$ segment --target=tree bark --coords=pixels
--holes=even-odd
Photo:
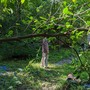
[[[22,39],[30,38],[37,37],[51,37],[64,36],[70,36],[70,33],[73,31],[69,30],[71,31],[66,32],[63,34],[64,33],[54,34],[30,34],[23,36],[19,36],[7,38],[0,38],[0,42],[5,42],[14,41],[18,41]],[[87,32],[89,30],[87,29],[81,28],[77,28],[78,31],[83,31]]]
[[[68,34],[28,34],[30,35],[20,36],[13,37],[7,38],[0,38],[0,42],[6,42],[13,41],[17,41],[28,38],[39,37],[53,37],[62,36],[66,36]]]

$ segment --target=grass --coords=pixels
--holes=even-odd
[[[8,67],[9,69],[9,71],[8,72],[4,71],[4,75],[0,75],[0,84],[1,82],[0,90],[61,90],[62,87],[66,80],[68,74],[73,72],[75,69],[74,65],[70,64],[66,64],[58,66],[55,65],[55,63],[63,59],[63,58],[67,58],[71,56],[72,54],[71,50],[67,49],[63,49],[59,51],[52,51],[49,55],[49,68],[45,69],[40,67],[40,61],[41,57],[38,57],[37,61],[36,59],[31,60],[31,59],[24,60],[10,61],[1,61],[0,64],[1,66],[4,65]],[[83,89],[78,89],[81,90]]]
[[[31,76],[29,80],[28,78],[28,84],[29,84],[32,86],[30,88],[34,89],[38,89],[37,90],[41,88],[41,89],[45,87],[46,88],[52,88],[52,87],[56,89],[57,88],[59,88],[59,90],[66,79],[67,75],[67,74],[72,72],[73,71],[72,67],[68,67],[66,71],[65,69],[67,66],[68,65],[58,66],[58,67],[51,64],[49,64],[49,68],[47,69],[40,68],[40,66],[34,63],[29,65],[26,67],[26,72],[30,72],[27,74],[27,76]],[[35,87],[35,85],[37,86],[39,87]],[[30,81],[34,81],[32,82]],[[29,83],[31,82],[31,84]],[[33,86],[34,84],[34,88]]]

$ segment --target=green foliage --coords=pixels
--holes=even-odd
[[[24,42],[20,41],[22,42],[17,42],[5,43],[0,46],[2,51],[1,53],[0,51],[0,56],[1,58],[0,59],[5,59],[16,58],[23,59],[31,57],[30,58],[36,57],[37,52],[39,48],[39,44],[33,43],[37,45],[32,45],[34,44],[26,41]]]
[[[26,0],[21,0],[22,5],[25,1]]]
[[[79,55],[82,61],[83,66],[81,65],[79,61],[74,62],[74,64],[76,68],[75,73],[76,71],[77,75],[79,75],[82,81],[82,83],[87,82],[89,82],[90,80],[90,64],[89,59],[90,59],[89,55],[90,51],[87,50],[83,52],[79,52]],[[78,63],[78,64],[77,65],[77,63]]]
[[[53,34],[63,33],[61,34],[69,33],[70,36],[67,38],[63,39],[64,43],[66,40],[68,43],[72,43],[70,45],[74,47],[77,47],[77,43],[80,42],[81,44],[82,40],[85,42],[85,40],[81,38],[83,38],[85,33],[81,30],[88,29],[89,29],[90,23],[90,10],[89,5],[90,7],[90,1],[88,0],[60,0],[60,2],[59,2],[56,0],[50,1],[52,0],[1,0],[0,3],[0,38],[4,38],[16,36],[21,36],[29,34],[38,34],[42,33]],[[41,39],[35,38],[32,39],[15,42],[1,43],[0,48],[0,59],[5,59],[9,57],[10,58],[14,56],[20,56],[25,55],[30,57],[31,58],[35,57],[40,50],[39,51],[40,45],[41,44],[35,44],[39,42],[40,42]],[[50,72],[52,72],[52,74],[45,70],[40,68],[39,67],[39,71],[37,67],[35,69],[33,65],[29,66],[28,67],[29,70],[25,71],[28,72],[30,71],[30,75],[32,75],[33,76],[26,80],[28,82],[33,79],[33,81],[29,84],[35,85],[39,82],[38,80],[35,84],[31,83],[34,82],[34,77],[36,81],[36,78],[35,77],[37,72],[39,76],[36,77],[40,79],[40,77],[44,78],[47,77],[46,79],[55,75],[55,70]],[[62,51],[62,54],[64,55],[59,56],[60,55],[55,52],[53,55],[52,54],[51,52],[50,58],[52,56],[53,57],[51,59],[50,62],[57,61],[62,58],[64,57],[68,57],[71,53],[66,51]],[[82,57],[83,62],[86,69],[86,71],[89,75],[90,77],[90,73],[87,71],[90,71],[90,65],[89,60],[90,58],[89,55],[87,59]],[[54,42],[58,40],[58,37],[54,38],[50,37],[49,40],[50,42]],[[51,46],[53,45],[50,45],[50,49],[52,49],[52,47],[55,51],[57,47],[57,45]],[[56,76],[59,78],[60,74]],[[40,85],[39,84],[37,88],[39,88]],[[54,57],[55,55],[57,56],[56,58]],[[29,43],[32,42],[33,42],[33,44]],[[76,66],[78,67],[78,63]],[[84,55],[84,54],[85,53],[81,54]],[[31,67],[32,69],[32,70],[30,69]],[[68,70],[67,74],[69,72]],[[12,88],[12,87],[13,86],[9,87]],[[79,52],[79,47],[78,50]],[[34,70],[35,72],[32,71]],[[51,78],[50,79],[51,82]]]
[[[87,25],[89,25],[90,27],[90,21],[87,21]]]
[[[84,82],[88,81],[89,77],[88,73],[84,71],[83,71],[80,76],[81,80]]]
[[[50,63],[54,63],[58,62],[58,61],[63,59],[68,58],[71,56],[72,56],[72,50],[65,48],[67,49],[62,48],[64,49],[56,50],[56,48],[54,52],[51,51],[49,55],[49,61]],[[56,57],[55,58],[55,56],[56,56]]]
[[[63,33],[69,30],[70,28],[74,30],[75,28],[80,26],[81,28],[83,24],[83,22],[87,22],[87,25],[89,25],[89,22],[88,21],[84,19],[82,23],[82,19],[79,18],[80,20],[78,21],[78,16],[77,18],[76,14],[80,14],[81,11],[82,13],[84,9],[87,9],[87,7],[82,7],[78,10],[77,8],[79,7],[79,2],[75,2],[77,1],[75,0],[71,0],[76,4],[70,3],[70,6],[68,1],[60,1],[62,2],[57,4],[56,1],[53,5],[50,1],[37,0],[39,1],[33,0],[35,1],[29,0],[21,0],[21,3],[23,7],[19,6],[20,8],[20,10],[15,11],[15,9],[18,9],[16,5],[16,8],[12,6],[17,2],[13,1],[10,1],[10,2],[6,0],[1,0],[2,3],[6,3],[7,5],[7,7],[3,8],[5,7],[1,8],[4,10],[1,13],[5,12],[4,16],[3,17],[5,18],[3,22],[3,24],[6,20],[9,21],[10,25],[8,25],[8,28],[13,25],[11,23],[19,18],[19,14],[21,19],[22,17],[22,19],[23,20],[19,21],[21,25],[17,27],[19,27],[17,31],[18,31],[19,35],[21,32],[22,31],[22,33],[26,33],[27,34],[28,32],[31,33],[34,31],[37,31],[38,33],[45,32],[50,33],[57,32],[56,29],[57,28],[54,28],[55,25],[60,24],[59,26],[60,28],[58,29],[62,28],[62,25],[62,24],[67,26],[65,27],[63,27],[63,29],[58,31],[59,34],[60,32],[64,31]],[[27,30],[23,30],[26,28],[24,26],[27,26],[27,24],[29,25],[30,23],[30,26],[28,26]],[[22,29],[22,24],[24,20],[24,24],[23,27]],[[10,22],[11,15],[13,20],[13,21],[11,20]],[[81,1],[80,2],[82,4],[85,2]],[[11,28],[15,31],[16,31],[15,28]],[[48,12],[49,10],[48,9],[49,9],[52,11]],[[84,17],[87,17],[86,14]],[[4,29],[7,30],[7,27]],[[7,15],[6,13],[7,11],[8,13]],[[21,12],[22,14],[18,13]],[[13,16],[16,15],[17,17]],[[58,8],[59,6],[60,8],[60,9]],[[45,14],[46,12],[47,14],[47,15]],[[21,29],[20,32],[19,29],[20,29]],[[33,18],[28,18],[31,17]],[[17,3],[19,3],[18,1]],[[62,4],[63,2],[63,6]],[[83,17],[83,15],[81,16]],[[53,27],[53,31],[52,29]],[[47,5],[47,8],[46,7]],[[5,10],[6,9],[8,10]],[[32,23],[33,22],[35,23]],[[3,27],[2,28],[3,30]]]
[[[71,0],[75,3],[77,0]]]
[[[68,7],[67,7],[63,9],[63,14],[68,14],[72,15],[73,13],[69,11]]]

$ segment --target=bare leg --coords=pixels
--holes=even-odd
[[[49,66],[48,65],[48,54],[46,52],[45,58],[46,56],[45,61],[45,67]]]
[[[45,67],[45,61],[46,57],[45,53],[42,53],[41,65],[43,67]]]
[[[43,58],[42,56],[41,63],[41,67],[44,67]]]

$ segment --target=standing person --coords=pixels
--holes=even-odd
[[[48,42],[47,38],[44,38],[42,42],[42,57],[41,62],[41,66],[47,68],[48,64],[48,55],[49,51]]]

